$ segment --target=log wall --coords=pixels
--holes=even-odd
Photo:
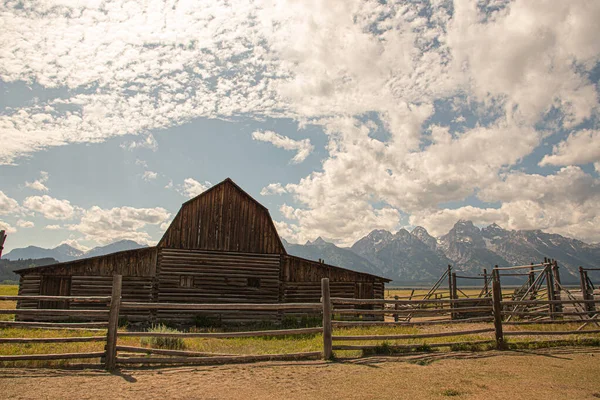
[[[280,255],[231,253],[175,249],[161,249],[157,280],[156,302],[166,303],[278,303],[280,299]],[[208,322],[242,323],[278,319],[278,312],[258,311],[197,312],[170,310],[157,310],[156,321],[193,322],[203,318]]]
[[[285,254],[284,248],[267,209],[250,196],[229,179],[228,179],[198,196],[183,204],[181,208],[157,246],[162,248],[193,249],[250,253]]]

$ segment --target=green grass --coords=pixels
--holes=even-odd
[[[0,296],[10,296],[18,294],[18,285],[0,285]],[[17,306],[15,301],[0,301],[0,309],[13,309]],[[0,321],[9,321],[14,319],[14,315],[10,314],[0,314]]]
[[[18,285],[0,285],[0,295],[17,295],[18,293]]]

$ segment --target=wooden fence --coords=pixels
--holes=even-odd
[[[491,287],[492,297],[461,299],[433,299],[407,300],[339,298],[330,296],[329,280],[325,277],[321,283],[322,297],[319,303],[222,304],[125,302],[121,298],[122,277],[118,275],[113,278],[112,296],[108,297],[56,296],[0,296],[0,300],[25,300],[63,302],[85,304],[105,304],[107,309],[1,309],[0,314],[16,314],[22,316],[54,315],[82,319],[101,316],[107,321],[95,322],[48,322],[0,321],[0,327],[19,327],[41,329],[93,330],[103,333],[97,336],[38,338],[0,338],[0,344],[63,343],[86,342],[106,342],[105,350],[101,352],[16,355],[0,355],[0,361],[50,360],[100,358],[107,369],[112,370],[121,365],[145,365],[190,364],[319,358],[330,359],[336,350],[374,350],[381,344],[344,344],[344,342],[376,342],[395,341],[389,348],[406,351],[424,348],[434,348],[488,344],[499,349],[506,348],[505,338],[512,336],[580,335],[600,333],[600,321],[593,305],[600,302],[587,296],[581,299],[557,299],[551,296],[544,300],[526,300],[526,294],[518,300],[503,297],[499,276],[499,269],[493,269]],[[118,331],[119,312],[132,309],[141,310],[171,310],[175,312],[237,310],[322,313],[322,327],[232,332],[144,332]],[[171,350],[120,345],[117,339],[129,337],[178,338],[227,338],[287,336],[322,333],[323,351],[282,354],[237,355],[178,350]],[[341,328],[372,326],[410,327],[441,325],[483,324],[487,325],[447,331],[404,334],[348,335]],[[582,324],[575,330],[505,330],[506,327],[531,324],[570,324],[578,322]],[[463,340],[414,343],[415,339],[462,337]],[[466,335],[484,336],[482,340],[464,340]],[[413,343],[397,344],[403,340],[409,340]],[[584,329],[590,325],[594,329]]]

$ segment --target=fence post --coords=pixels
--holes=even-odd
[[[393,316],[394,318],[394,322],[398,322],[399,318],[397,313],[396,312]],[[395,302],[394,309],[397,311],[399,308],[399,304]],[[397,295],[393,298],[397,301],[398,300],[398,296]],[[384,307],[385,309],[385,304]],[[414,289],[413,290],[414,292]]]
[[[553,279],[551,271],[551,264],[547,264],[544,271],[546,279],[547,296],[549,301],[553,301],[554,299],[554,286]],[[549,309],[550,317],[553,321],[555,318],[555,314],[554,316],[555,309],[554,304],[549,304]]]
[[[330,289],[329,284],[329,278],[322,278],[321,282],[322,296],[321,298],[323,307],[323,357],[327,360],[332,358],[332,334],[331,311]]]
[[[554,280],[554,299],[560,301],[561,299],[561,295],[562,287],[560,278],[560,274],[558,264],[556,260],[554,260],[552,269]],[[558,312],[563,312],[563,308],[562,304],[558,304],[556,305],[555,306],[555,311]]]
[[[457,300],[458,298],[458,290],[456,290],[456,272],[454,272],[450,275],[452,275],[451,279],[452,285],[452,290],[450,293],[450,300]],[[457,313],[451,312],[450,315],[450,319],[455,319],[458,317]],[[453,310],[459,304],[450,302],[450,304]]]
[[[448,287],[450,299],[452,299],[453,288],[452,287],[452,274],[451,269],[452,271],[452,266],[450,265],[449,264],[447,268],[448,280]],[[450,303],[451,305],[452,308],[452,303]]]
[[[488,282],[488,277],[487,270],[485,267],[483,270],[484,286],[483,297],[487,297],[489,291]]]
[[[582,294],[582,300],[587,300],[587,283],[585,277],[585,271],[584,271],[582,266],[579,266],[580,281],[580,285]],[[583,307],[584,311],[588,311],[588,305],[587,303],[583,303]]]
[[[110,371],[116,369],[116,353],[117,335],[120,305],[121,301],[122,279],[122,275],[113,275],[112,292],[108,323],[108,328],[106,346],[105,368]]]
[[[504,343],[502,321],[501,307],[501,303],[502,297],[498,270],[494,269],[492,272],[492,294],[493,306],[494,322],[495,334],[497,349],[501,350],[505,347]]]

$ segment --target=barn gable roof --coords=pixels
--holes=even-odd
[[[273,254],[287,254],[276,229],[268,209],[261,204],[231,180],[227,178],[199,195],[183,203],[179,211],[159,242],[157,247],[164,247],[186,249],[211,250]]]

